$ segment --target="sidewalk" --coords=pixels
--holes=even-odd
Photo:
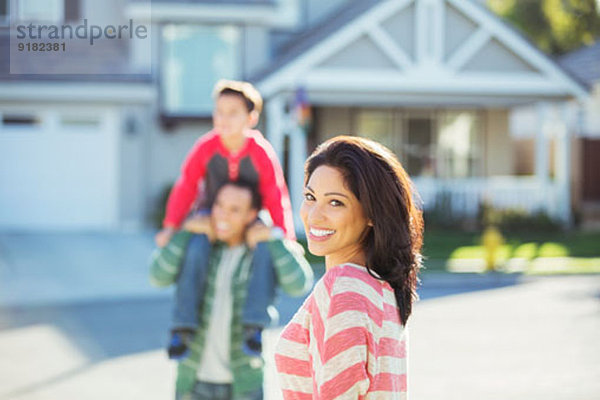
[[[0,233],[0,306],[35,305],[66,303],[121,298],[130,298],[152,296],[170,296],[170,290],[159,290],[151,286],[148,279],[149,258],[154,248],[153,231],[140,233]]]

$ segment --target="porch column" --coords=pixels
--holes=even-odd
[[[555,175],[557,203],[557,215],[565,224],[570,225],[572,221],[571,216],[571,134],[574,124],[573,114],[567,103],[563,103],[560,108],[561,123],[556,126],[556,134]]]
[[[269,99],[266,105],[267,116],[266,123],[266,134],[267,138],[273,147],[280,162],[283,163],[284,149],[284,128],[286,116],[285,113],[285,100],[282,95],[277,95],[270,99]]]
[[[304,233],[301,221],[299,211],[303,199],[304,177],[304,166],[307,156],[307,146],[306,133],[303,128],[294,123],[294,125],[291,130],[289,145],[289,163],[288,165],[289,171],[288,175],[289,179],[289,186],[290,194],[294,217],[295,228],[297,233]]]
[[[549,148],[548,137],[549,121],[548,114],[549,112],[547,103],[539,103],[536,105],[537,119],[537,127],[535,139],[535,173],[536,179],[540,187],[539,200],[540,204],[548,214],[552,215],[553,211],[551,206],[552,202],[548,195],[548,190],[550,182],[549,171]]]

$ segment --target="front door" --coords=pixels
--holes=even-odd
[[[594,139],[584,138],[583,142],[582,173],[583,171],[582,194],[583,202],[600,202],[600,139]]]

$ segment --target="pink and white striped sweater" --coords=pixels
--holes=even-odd
[[[369,275],[365,267],[353,264],[343,264],[330,269],[316,285],[313,291],[283,331],[276,348],[275,360],[284,400],[327,400],[340,399],[391,400],[407,398],[407,359],[406,354],[407,332],[401,324],[393,290],[387,282],[378,280]]]

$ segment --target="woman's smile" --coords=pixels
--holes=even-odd
[[[324,228],[313,227],[309,227],[309,239],[311,240],[320,241],[324,241],[330,238],[337,231],[333,230]]]

